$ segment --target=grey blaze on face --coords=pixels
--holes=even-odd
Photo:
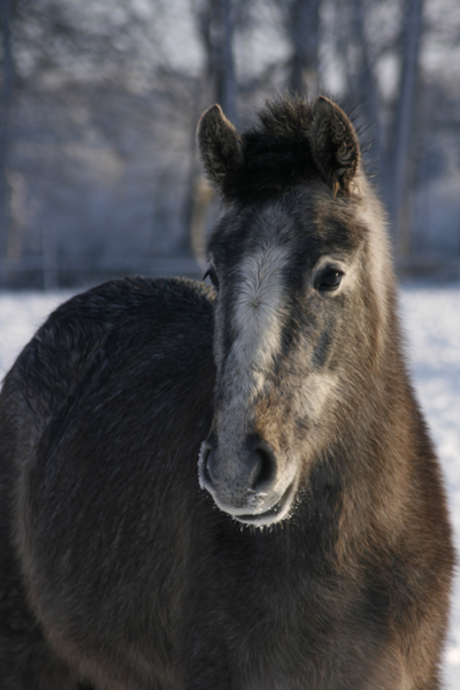
[[[243,523],[262,527],[282,520],[293,512],[298,491],[337,425],[339,404],[346,404],[342,390],[346,389],[347,363],[339,353],[346,351],[365,358],[374,334],[363,329],[358,338],[352,326],[357,313],[367,307],[361,296],[367,277],[360,272],[362,254],[370,249],[359,187],[366,183],[359,165],[359,147],[354,129],[342,110],[322,96],[312,106],[297,100],[269,106],[260,115],[262,126],[239,135],[217,105],[203,114],[198,131],[201,153],[208,176],[219,188],[226,203],[225,212],[212,234],[208,245],[209,275],[217,290],[215,325],[215,355],[217,370],[214,417],[210,434],[202,446],[199,465],[200,485],[211,493],[218,507]]]

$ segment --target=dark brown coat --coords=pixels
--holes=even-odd
[[[0,398],[0,686],[1,690],[148,690],[438,690],[441,655],[446,631],[454,554],[439,467],[408,378],[400,341],[394,285],[380,206],[362,171],[356,134],[343,112],[324,98],[312,106],[294,100],[273,105],[261,113],[260,124],[240,137],[216,106],[203,116],[198,135],[206,170],[223,193],[226,208],[209,241],[210,276],[217,290],[192,281],[132,279],[111,282],[72,299],[54,313],[27,346],[8,375]]]

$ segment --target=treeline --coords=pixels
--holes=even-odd
[[[458,271],[460,252],[460,5],[454,0],[109,0],[1,0],[0,5],[1,55],[0,148],[0,279],[3,286],[44,285],[48,287],[96,280],[108,275],[129,272],[195,272],[194,256],[201,255],[205,230],[215,210],[211,191],[204,181],[195,148],[195,127],[201,111],[217,100],[234,124],[242,127],[264,99],[289,90],[313,97],[324,90],[344,103],[360,129],[368,167],[387,205],[397,259],[401,267],[430,270],[443,266]]]

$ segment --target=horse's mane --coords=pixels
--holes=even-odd
[[[318,176],[318,171],[314,163],[309,142],[309,134],[313,119],[313,110],[311,105],[297,97],[287,97],[276,101],[267,101],[265,105],[257,114],[257,122],[241,133],[244,161],[226,176],[223,192],[225,197],[243,205],[286,191],[294,186]]]

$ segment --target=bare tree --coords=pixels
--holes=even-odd
[[[0,114],[0,260],[2,264],[6,256],[6,251],[8,240],[9,212],[9,199],[7,178],[9,146],[10,142],[10,115],[14,74],[14,68],[11,45],[12,0],[0,0],[0,22],[3,58],[2,63],[2,80]],[[3,283],[3,274],[1,278]]]
[[[186,250],[193,253],[199,261],[203,261],[206,224],[212,197],[212,191],[201,172],[196,149],[195,128],[198,117],[204,107],[212,102],[218,102],[229,119],[234,123],[238,123],[238,99],[239,91],[237,81],[234,54],[234,38],[236,26],[236,3],[231,0],[206,0],[194,8],[198,31],[204,49],[206,62],[205,66],[206,82],[204,93],[197,91],[193,111],[193,121],[191,127],[190,166],[189,189],[184,205],[184,224],[187,230]]]
[[[340,7],[336,11],[336,47],[344,72],[346,91],[361,108],[368,139],[372,144],[371,164],[388,207],[397,252],[407,252],[410,224],[407,220],[408,201],[411,189],[409,160],[415,124],[414,120],[420,40],[422,29],[423,0],[401,0],[400,7],[385,8],[381,0],[341,0]],[[385,100],[378,79],[379,61],[387,55],[393,56],[399,66],[399,76],[394,88],[394,97]],[[383,38],[381,28],[379,39],[375,40],[375,29],[371,30],[373,11],[379,10],[382,18],[383,10],[392,12],[393,23],[398,15],[397,9],[401,9],[399,29]]]
[[[64,275],[63,265],[81,255],[80,263],[118,256],[128,226],[132,229],[132,260],[142,244],[143,259],[169,255],[200,254],[206,218],[211,216],[210,191],[203,180],[195,149],[195,127],[201,112],[217,100],[234,123],[260,105],[262,99],[289,88],[311,98],[322,88],[344,96],[345,106],[354,105],[357,125],[363,127],[363,142],[373,144],[365,159],[375,173],[385,170],[379,179],[391,214],[398,251],[414,249],[418,238],[412,228],[411,198],[415,195],[414,211],[421,226],[418,196],[412,189],[429,186],[434,210],[439,178],[460,169],[454,150],[459,125],[460,79],[442,76],[458,68],[448,52],[457,46],[460,14],[455,0],[443,0],[452,11],[438,14],[432,3],[426,2],[423,49],[446,55],[443,67],[432,60],[423,61],[423,99],[418,99],[416,88],[422,26],[423,0],[165,0],[100,0],[92,4],[77,0],[0,0],[0,257],[18,257],[18,265],[39,264],[46,253],[48,269],[58,259],[60,280]],[[417,179],[412,174],[415,165],[414,151],[423,158]],[[435,149],[442,162],[433,170],[431,149]],[[0,265],[9,266],[10,285],[17,277],[11,261]],[[99,147],[108,158],[105,166],[95,152]],[[427,248],[435,234],[424,227]],[[42,229],[55,228],[55,240],[43,233]],[[452,229],[459,223],[454,214]]]
[[[292,48],[292,55],[290,60],[289,87],[292,91],[312,97],[317,94],[319,87],[319,79],[318,68],[320,37],[320,14],[321,0],[293,0],[286,6],[285,17],[285,26]]]
[[[410,170],[409,163],[414,125],[414,117],[417,92],[417,80],[419,61],[420,42],[422,30],[423,0],[406,0],[404,18],[401,47],[401,66],[398,92],[389,140],[390,144],[387,171],[388,205],[394,233],[398,249],[404,254],[408,253],[410,240],[409,236],[410,230],[409,223],[404,221],[404,206],[407,201],[409,186],[409,176]]]
[[[370,41],[366,29],[366,8],[363,0],[352,0],[352,26],[354,41],[358,54],[357,62],[358,66],[354,76],[352,92],[357,100],[362,105],[366,119],[366,123],[369,128],[372,142],[373,158],[379,161],[382,155],[383,140],[382,105],[377,82],[375,60],[371,50]],[[380,181],[379,169],[378,165],[375,171]]]
[[[232,0],[206,0],[198,10],[197,14],[199,31],[205,51],[206,56],[208,80],[211,86],[212,98],[219,102],[228,118],[233,122],[237,121],[238,114],[237,99],[237,84],[233,51],[233,43],[235,28],[234,10]]]

